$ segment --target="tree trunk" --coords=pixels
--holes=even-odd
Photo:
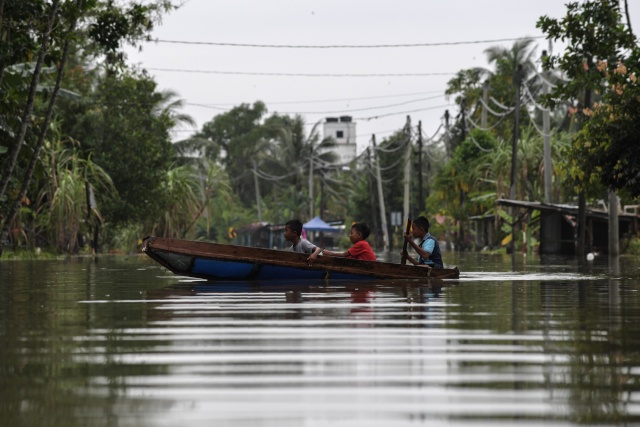
[[[53,0],[51,8],[46,32],[42,36],[42,40],[40,50],[34,70],[28,96],[27,102],[21,120],[21,126],[9,156],[5,163],[0,181],[0,200],[4,196],[9,180],[17,162],[18,155],[24,141],[34,104],[36,92],[39,82],[41,71],[45,56],[48,50],[51,33],[55,20],[57,12],[59,0]]]
[[[64,45],[62,55],[54,88],[51,94],[45,118],[41,126],[34,152],[32,156],[23,180],[21,189],[19,194],[12,206],[6,217],[3,225],[3,229],[7,229],[10,225],[14,217],[26,195],[35,167],[39,159],[41,150],[45,139],[48,127],[52,117],[55,104],[59,91],[68,55],[71,35],[74,33],[77,21],[77,16],[74,16],[69,25],[69,30]],[[82,0],[77,0],[77,8],[80,9],[82,4]]]
[[[578,229],[577,244],[577,255],[579,259],[583,260],[586,253],[586,195],[584,190],[581,190],[579,194],[578,212],[577,225]]]
[[[4,41],[2,37],[2,32],[4,19],[4,8],[5,0],[0,0],[0,40]],[[5,66],[5,63],[4,58],[0,58],[0,83],[2,82],[3,74]],[[1,249],[0,252],[1,254]]]

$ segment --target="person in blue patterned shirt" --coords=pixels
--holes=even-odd
[[[413,265],[420,266],[427,266],[438,269],[443,269],[443,263],[439,246],[437,239],[429,233],[430,224],[427,218],[422,215],[412,221],[411,233],[405,233],[404,237],[408,244],[415,250],[419,257],[418,261],[402,250],[401,256],[406,257]],[[420,240],[419,244],[414,240]]]

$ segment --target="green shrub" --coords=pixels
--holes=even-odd
[[[637,235],[629,238],[627,247],[625,253],[633,255],[640,255],[640,236]]]

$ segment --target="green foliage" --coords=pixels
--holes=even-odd
[[[163,94],[156,91],[156,83],[148,77],[131,75],[103,79],[97,87],[94,96],[96,103],[87,105],[87,110],[74,132],[82,143],[83,151],[87,154],[92,153],[95,162],[101,165],[112,178],[117,194],[97,194],[98,198],[104,206],[104,214],[117,226],[129,221],[144,222],[154,221],[162,215],[167,202],[167,196],[164,192],[167,176],[174,154],[173,148],[170,140],[169,131],[175,124],[168,112],[164,111],[159,112],[157,107],[165,102]]]
[[[636,81],[640,56],[637,40],[629,28],[622,24],[622,13],[618,2],[611,0],[568,3],[566,16],[560,20],[544,17],[540,18],[538,25],[552,40],[562,39],[567,41],[567,51],[562,55],[549,56],[544,62],[546,68],[557,67],[568,76],[568,80],[558,85],[546,99],[547,105],[554,106],[562,102],[577,102],[577,108],[572,108],[572,112],[585,124],[566,153],[568,174],[578,191],[591,189],[595,185],[602,184],[614,190],[626,190],[634,197],[640,196],[640,162],[637,125],[640,115],[638,98],[640,90]]]
[[[0,258],[4,261],[15,260],[49,260],[58,259],[59,255],[53,252],[48,251],[44,251],[38,247],[31,249],[17,249],[9,251],[3,251]]]
[[[86,37],[90,43],[87,47],[87,54],[96,56],[105,55],[111,72],[124,67],[126,57],[121,50],[124,44],[136,45],[140,40],[150,40],[150,35],[156,23],[160,21],[163,14],[177,8],[170,0],[133,1],[123,5],[115,3],[111,0],[104,1],[94,0],[90,4],[85,13],[93,18],[86,23]]]
[[[473,199],[474,195],[485,191],[489,184],[485,179],[491,171],[490,159],[494,158],[498,144],[491,134],[478,130],[474,130],[469,135],[458,147],[454,153],[452,159],[445,165],[443,171],[436,177],[436,185],[440,190],[437,195],[438,199],[445,201],[448,210],[456,220],[465,219],[468,215],[484,212],[489,206],[477,205],[478,200],[462,205],[461,201],[467,198],[467,193]]]
[[[100,69],[91,60],[106,58],[110,76],[115,78],[114,65],[123,66],[125,56],[120,50],[125,43],[134,44],[146,38],[163,13],[175,7],[170,0],[158,0],[120,4],[109,0],[95,0],[48,2],[37,0],[3,0],[0,24],[0,154],[6,154],[12,147],[16,155],[2,156],[3,175],[0,199],[0,224],[13,204],[35,202],[18,211],[18,219],[9,226],[18,234],[38,239],[48,239],[52,244],[69,251],[74,250],[76,236],[101,216],[95,208],[89,222],[84,222],[83,216],[90,211],[86,205],[87,191],[96,190],[108,220],[122,223],[128,220],[126,211],[142,212],[136,219],[147,218],[155,204],[145,202],[143,210],[137,207],[144,198],[153,198],[161,183],[154,175],[162,176],[172,160],[173,153],[167,130],[186,118],[171,113],[174,106],[164,104],[165,99],[156,93],[153,81],[124,73],[123,78],[98,81],[95,76],[100,72],[85,72],[86,68]],[[81,149],[72,149],[54,144],[42,154],[41,164],[37,164],[32,182],[29,174],[24,183],[19,181],[31,159],[40,126],[49,126],[43,115],[51,93],[51,82],[47,80],[47,73],[57,74],[58,70],[52,66],[60,63],[62,47],[71,44],[72,58],[63,85],[70,84],[58,93],[69,97],[56,112],[62,127],[54,139],[72,139],[81,141]],[[43,79],[38,87],[33,112],[27,98],[30,85],[37,83],[32,62],[40,53],[44,54]],[[103,166],[115,177],[124,199],[112,192],[105,183],[96,183],[104,173]],[[17,200],[21,184],[30,190],[25,200]],[[136,100],[128,109],[113,106],[121,101],[130,102]],[[139,172],[146,164],[152,168],[150,173]],[[53,20],[51,32],[47,31],[50,14]],[[152,106],[147,109],[139,107],[137,101]],[[44,43],[43,33],[50,36],[49,44]],[[53,7],[59,3],[55,16]],[[129,166],[136,172],[130,175]],[[24,145],[30,149],[19,150]]]
[[[577,135],[569,153],[569,172],[575,181],[593,184],[603,184],[609,188],[618,190],[626,189],[633,198],[640,197],[640,138],[640,130],[637,125],[640,120],[640,86],[636,77],[640,71],[636,61],[631,61],[635,68],[629,69],[621,62],[612,71],[606,70],[607,64],[602,66],[612,90],[607,92],[604,98],[606,104],[596,104],[592,111],[588,111],[589,120]],[[585,165],[591,166],[588,170]]]
[[[0,27],[0,31],[2,42],[0,45],[0,70],[11,64],[26,62],[30,61],[39,45],[38,40],[39,35],[38,30],[42,30],[47,20],[42,18],[47,16],[46,8],[48,2],[41,0],[4,0],[3,5],[2,22]]]
[[[118,251],[122,251],[126,253],[132,253],[139,252],[141,239],[145,234],[142,223],[128,223],[119,227],[112,232],[113,236],[112,243],[113,248]]]
[[[101,215],[98,208],[88,206],[88,192],[113,191],[111,179],[91,158],[83,159],[77,149],[77,143],[67,140],[55,139],[46,143],[41,154],[44,167],[37,169],[32,185],[34,196],[24,200],[16,218],[11,227],[14,245],[25,243],[33,247],[45,245],[55,248],[59,252],[73,253],[79,249],[79,237],[90,235],[91,227],[101,223]]]
[[[640,255],[640,236],[636,235],[636,236],[631,237],[628,239],[628,243],[626,253],[630,255],[634,255],[636,256]]]
[[[266,111],[266,107],[263,102],[258,101],[251,106],[243,104],[215,117],[210,121],[204,124],[201,131],[195,135],[194,140],[189,141],[191,149],[195,149],[207,158],[214,161],[220,161],[225,167],[228,174],[232,179],[232,186],[245,205],[255,202],[255,186],[252,172],[252,161],[256,160],[266,147],[264,136],[264,130],[261,126],[261,121]]]
[[[539,19],[537,26],[552,40],[564,40],[567,45],[565,52],[543,58],[544,69],[558,68],[567,74],[568,79],[555,87],[547,98],[547,103],[552,106],[569,100],[580,99],[584,105],[585,88],[597,91],[602,87],[602,78],[594,63],[599,60],[607,60],[614,64],[624,59],[623,51],[637,48],[636,42],[630,30],[621,23],[621,12],[618,0],[590,0],[581,2],[572,2],[567,4],[567,14],[560,20],[544,16]]]
[[[478,67],[459,71],[447,84],[446,95],[456,95],[455,100],[461,112],[451,130],[453,137],[448,148],[452,153],[464,139],[469,125],[464,121],[466,116],[476,123],[480,121],[483,108],[474,108],[483,97],[483,84],[487,85],[490,97],[503,105],[513,106],[515,97],[514,74],[521,66],[522,79],[529,88],[532,93],[537,92],[541,81],[536,77],[535,54],[536,50],[533,39],[517,40],[509,49],[502,46],[494,46],[487,48],[484,52],[490,65],[494,65],[492,69]],[[513,126],[513,114],[506,118],[498,118],[491,115],[488,119],[488,126],[496,138],[507,139],[512,138]],[[528,115],[523,112],[521,114],[521,122],[526,126],[529,120]]]
[[[158,224],[154,228],[154,234],[165,237],[183,238],[187,230],[197,218],[204,208],[204,198],[201,192],[201,187],[199,177],[191,166],[187,165],[183,165],[171,169],[167,172],[167,176],[162,189],[167,201],[167,204]]]
[[[324,204],[319,199],[325,194],[333,191],[336,186],[329,175],[335,170],[334,164],[336,160],[335,155],[329,151],[334,144],[333,138],[321,138],[318,129],[320,122],[315,123],[307,135],[304,119],[298,115],[293,117],[273,115],[266,120],[264,125],[265,135],[269,142],[267,151],[258,158],[258,166],[272,176],[281,178],[271,180],[272,185],[293,187],[295,194],[303,195],[306,189],[306,202],[297,204],[295,208],[289,203],[292,213],[292,217],[307,218],[310,214],[309,179],[311,174],[314,197],[314,211],[318,211],[318,206]],[[296,199],[300,199],[299,195],[291,194]],[[312,163],[313,169],[309,170]],[[267,183],[271,182],[266,178]]]

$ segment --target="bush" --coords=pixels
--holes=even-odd
[[[640,235],[635,235],[637,236],[632,236],[628,239],[628,243],[627,245],[623,245],[623,247],[626,246],[626,250],[624,251],[626,254],[635,255],[640,255]]]

